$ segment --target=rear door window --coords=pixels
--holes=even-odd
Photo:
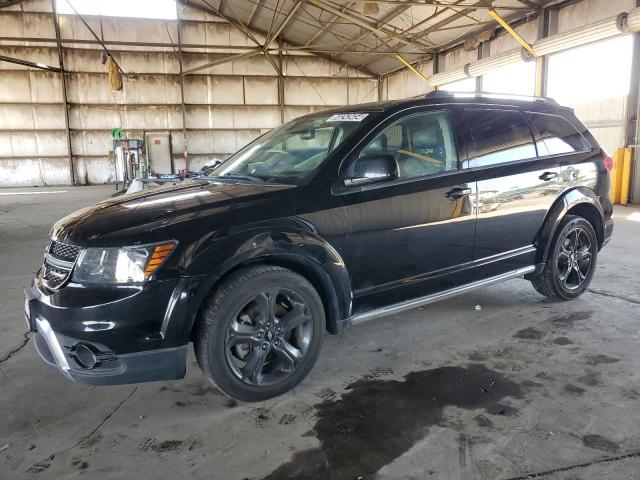
[[[518,111],[490,109],[465,110],[465,115],[472,144],[473,155],[468,162],[469,168],[480,167],[495,165],[533,158],[537,157],[533,136],[523,116]]]
[[[539,156],[554,155],[558,155],[584,151],[590,149],[590,145],[585,138],[574,125],[567,120],[557,115],[527,112],[527,117],[533,129]]]

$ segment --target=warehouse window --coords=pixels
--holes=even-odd
[[[533,95],[535,91],[535,62],[518,62],[491,70],[483,75],[482,80],[482,90],[486,92],[516,95]]]
[[[549,57],[548,90],[548,95],[562,104],[573,106],[585,102],[593,102],[600,99],[622,97],[628,94],[630,86],[633,38],[630,34],[557,53]]]
[[[65,14],[75,14],[69,3],[70,2],[78,13],[84,15],[94,15],[126,17],[160,19],[176,19],[176,4],[174,0],[137,0],[133,1],[129,0],[56,0],[56,6],[58,13]]]
[[[476,78],[466,78],[461,80],[438,86],[440,90],[456,92],[476,92]]]

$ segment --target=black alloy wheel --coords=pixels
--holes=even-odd
[[[266,265],[256,265],[239,269],[231,274],[215,289],[196,326],[194,341],[195,352],[199,365],[215,386],[231,397],[245,401],[259,401],[274,397],[292,389],[308,374],[319,356],[326,328],[324,306],[315,288],[305,277],[282,267]]]
[[[590,222],[584,218],[576,215],[566,215],[559,224],[550,245],[543,271],[538,275],[531,279],[534,288],[543,295],[564,300],[568,300],[578,297],[586,290],[594,274],[599,246],[594,228]]]
[[[273,384],[292,374],[308,352],[313,335],[312,320],[307,306],[299,294],[287,289],[270,289],[257,293],[254,298],[240,309],[228,326],[225,343],[226,360],[234,374],[244,382],[257,386]]]
[[[585,281],[590,273],[592,262],[592,243],[590,238],[586,231],[579,226],[575,226],[566,233],[565,237],[560,246],[559,253],[557,257],[557,264],[559,280],[564,287],[568,290],[574,290],[580,287]]]

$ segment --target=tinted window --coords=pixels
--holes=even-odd
[[[531,132],[520,112],[497,110],[466,110],[465,113],[474,149],[475,155],[469,162],[469,167],[479,167],[532,158],[536,158],[536,151]]]
[[[560,116],[535,113],[526,113],[534,131],[539,156],[564,154],[587,150],[591,147],[581,133],[568,121]]]
[[[438,111],[411,115],[400,120],[388,127],[381,133],[361,151],[360,155],[383,154],[393,155],[398,164],[399,178],[408,178],[429,175],[456,169],[458,160],[450,118],[447,112]]]

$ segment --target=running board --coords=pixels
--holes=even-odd
[[[511,279],[524,276],[535,271],[535,266],[529,266],[492,277],[467,284],[441,292],[383,307],[359,314],[353,315],[349,318],[350,324],[355,325],[377,318],[398,313],[452,297],[487,286],[502,282]]]

